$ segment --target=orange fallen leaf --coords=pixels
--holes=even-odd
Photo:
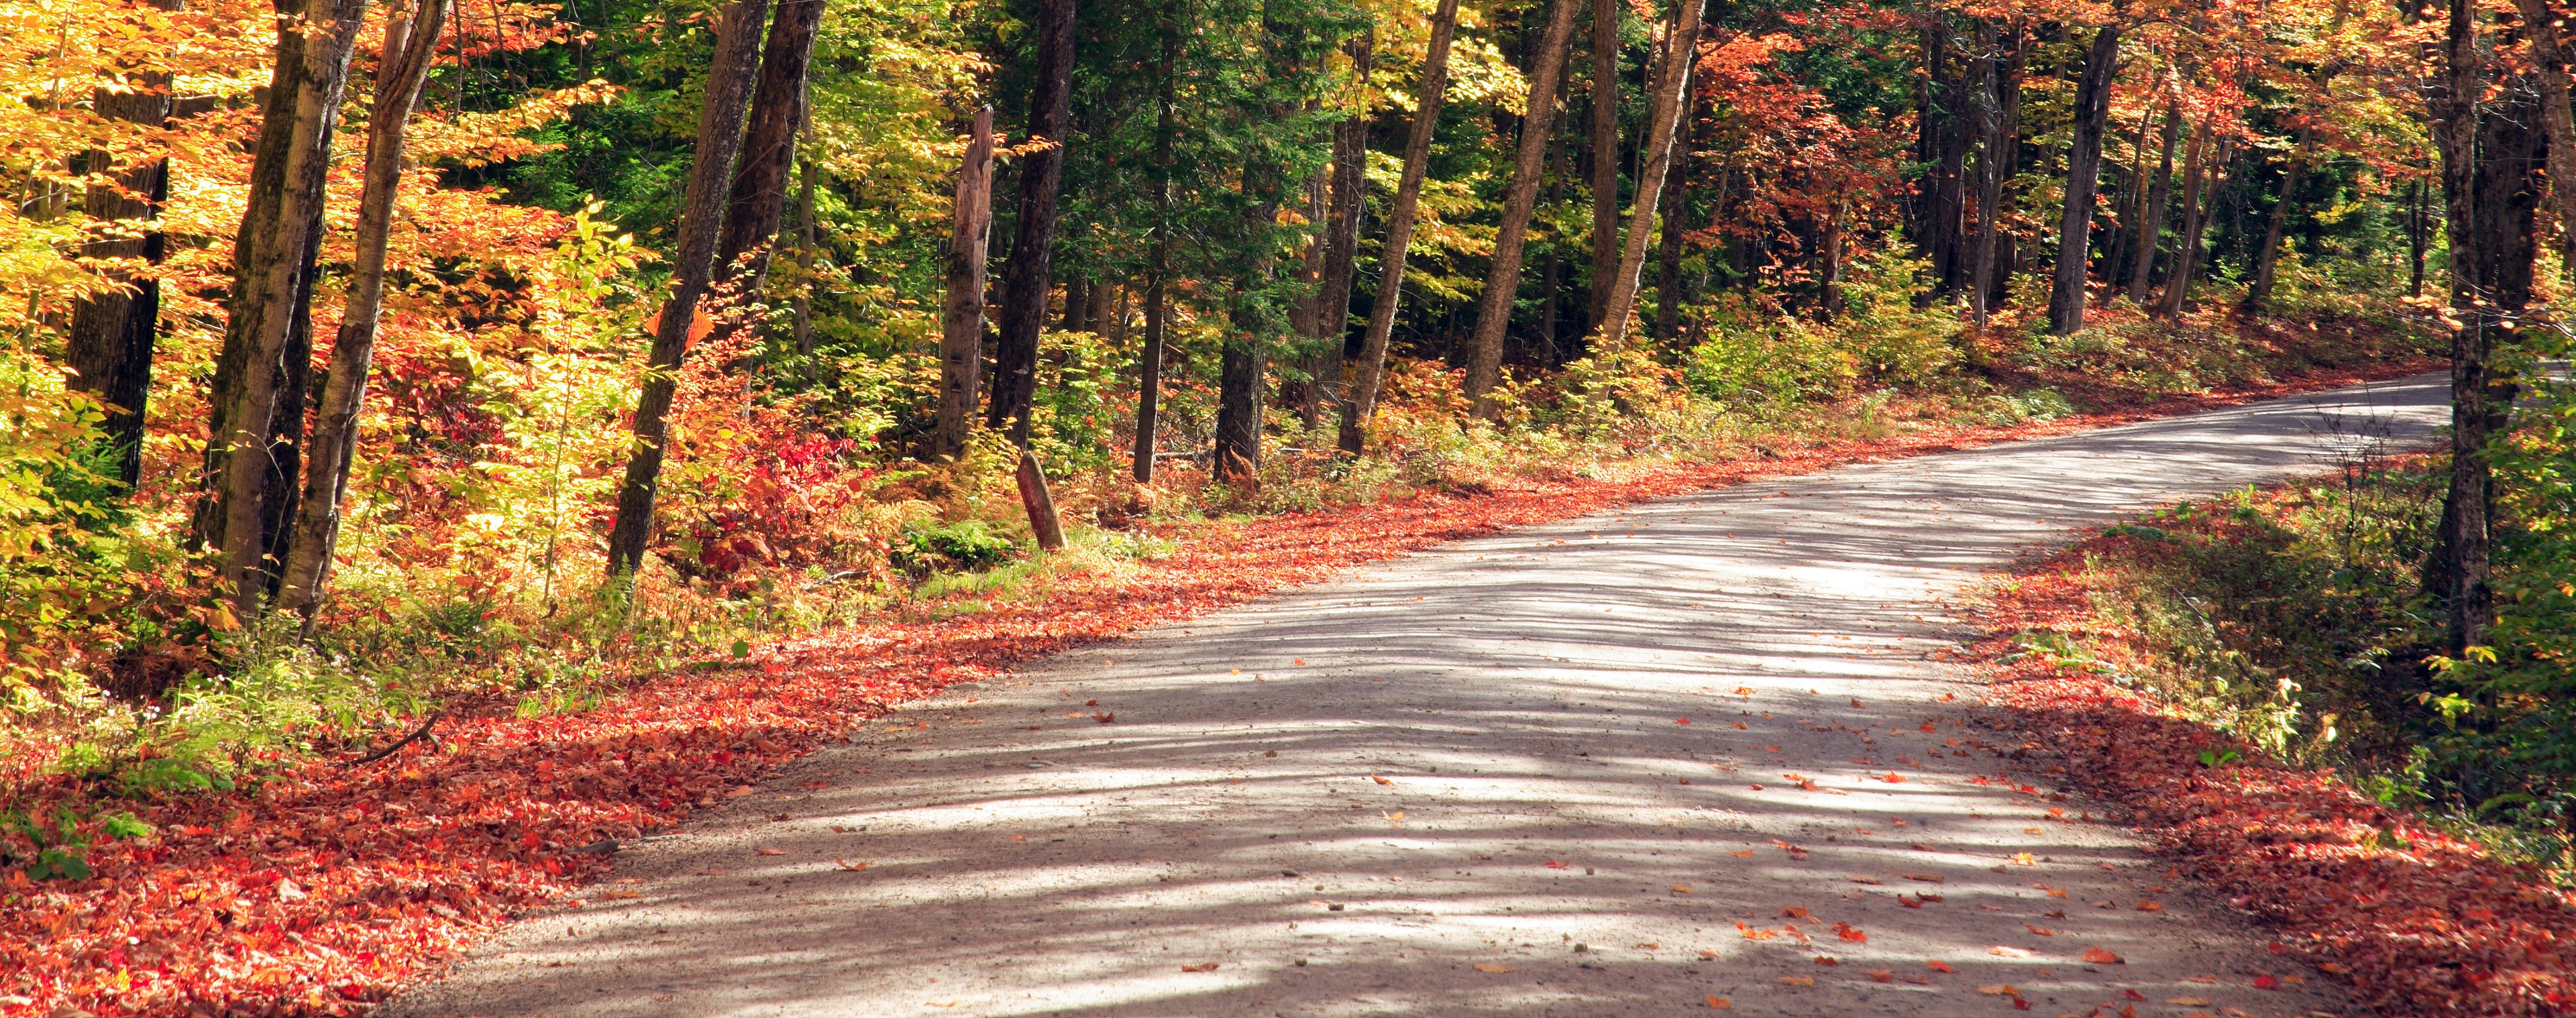
[[[2180,1006],[2205,1006],[2210,1003],[2207,999],[2195,997],[2177,997],[2166,999],[2168,1004]]]
[[[1780,977],[1780,981],[1785,984],[1795,986],[1813,986],[1816,981],[1813,977],[1791,976]]]
[[[2158,912],[2162,911],[2163,907],[2160,903],[2149,901],[2141,901],[2135,907],[2136,911],[2147,912]]]
[[[1716,1010],[1726,1010],[1731,1009],[1731,999],[1708,995],[1704,998],[1709,1008]]]
[[[1370,775],[1371,779],[1376,783],[1380,785],[1392,785],[1394,781],[1377,775]]]
[[[1906,873],[1901,875],[1906,879],[1916,881],[1934,883],[1945,883],[1945,878],[1937,874],[1923,873]]]
[[[1815,964],[1829,966],[1838,966],[1840,962],[1837,958],[1830,956],[1817,956],[1814,960]]]
[[[1197,964],[1187,964],[1180,966],[1182,972],[1189,973],[1199,973],[1215,971],[1220,966],[1216,961]]]
[[[1867,934],[1842,922],[1836,922],[1833,927],[1839,939],[1849,942],[1863,943],[1868,940]]]
[[[870,864],[866,861],[852,862],[845,859],[836,858],[835,862],[840,869],[855,872],[865,870]]]
[[[1790,906],[1779,909],[1779,914],[1784,917],[1796,919],[1808,918],[1811,914],[1809,908],[1802,906]]]
[[[1475,971],[1487,973],[1510,973],[1518,970],[1501,965],[1484,963],[1476,963],[1471,966]]]
[[[784,850],[773,848],[761,848],[757,850],[757,854],[763,856],[782,856],[785,854]]]
[[[2019,992],[2016,987],[2008,984],[1989,984],[1977,986],[1977,993],[1996,996],[2019,996]]]
[[[1754,850],[1748,849],[1731,853],[1731,855],[1737,858],[1751,858],[1756,854]]]
[[[2025,924],[2025,928],[2033,934],[2041,936],[2055,936],[2055,931],[2039,927],[2035,925]]]
[[[1894,981],[1894,974],[1892,970],[1873,970],[1867,973],[1868,977],[1874,982],[1885,983]]]
[[[1934,971],[1944,973],[1950,973],[1954,971],[1952,967],[1946,963],[1938,960],[1928,961],[1928,966]]]
[[[1906,781],[1904,777],[1894,772],[1890,771],[1883,775],[1881,780],[1888,783],[1902,783]]]
[[[2082,960],[2089,963],[2102,964],[2124,964],[2124,959],[2116,953],[2097,947],[2091,947],[2082,952]]]
[[[1669,886],[1674,893],[1681,894],[1688,894],[1692,893],[1692,888],[1688,885],[1677,884]]]

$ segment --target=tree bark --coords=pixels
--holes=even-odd
[[[1590,124],[1592,222],[1592,256],[1586,329],[1596,329],[1603,318],[1609,291],[1608,279],[1614,274],[1617,266],[1620,154],[1618,137],[1619,105],[1619,0],[1592,0],[1591,54],[1593,59]]]
[[[2576,112],[2572,112],[2567,60],[2560,35],[2563,27],[2546,0],[2516,0],[2534,66],[2532,74],[2538,84],[2553,211],[2558,222],[2563,265],[2576,271]]]
[[[1662,192],[1657,255],[1657,311],[1651,335],[1658,342],[1670,341],[1677,331],[1681,298],[1681,263],[1687,199],[1690,135],[1686,133],[1677,142],[1683,149],[1667,173],[1667,180]]]
[[[2068,335],[2083,327],[2091,236],[2103,134],[2107,125],[2113,80],[2117,69],[2119,25],[2102,26],[2090,46],[2074,104],[2074,128],[2069,152],[2065,202],[2050,310],[2051,331],[2057,335]]]
[[[1029,124],[1031,140],[1053,143],[1025,157],[1020,174],[1015,242],[1005,267],[988,423],[996,429],[1007,427],[1011,442],[1025,448],[1029,443],[1040,336],[1044,323],[1070,105],[1070,81],[1075,48],[1076,0],[1041,0]]]
[[[1166,338],[1166,285],[1169,272],[1173,186],[1177,42],[1175,25],[1161,24],[1162,48],[1158,78],[1156,140],[1156,214],[1150,258],[1143,348],[1140,355],[1139,392],[1132,474],[1139,484],[1152,484],[1155,472],[1160,376]]]
[[[1504,210],[1473,334],[1464,391],[1478,417],[1491,417],[1495,409],[1488,395],[1499,380],[1504,338],[1515,302],[1527,236],[1553,131],[1557,96],[1570,44],[1576,0],[1551,0],[1528,92],[1528,113],[1522,120],[1513,174],[1505,190]]]
[[[1981,143],[1978,168],[1977,227],[1972,264],[1968,277],[1974,325],[1979,334],[1987,328],[1991,295],[1990,280],[2003,179],[2009,171],[2003,155],[2005,127],[1998,89],[2018,90],[2018,83],[2001,72],[1992,51],[2000,44],[1991,28],[1983,30],[1981,39],[1989,53],[1982,61],[1981,82],[1977,97]],[[2020,34],[2016,25],[2013,48],[2017,59]]]
[[[389,15],[369,122],[361,195],[354,237],[355,271],[349,281],[326,382],[307,446],[308,468],[279,589],[278,607],[311,617],[327,578],[341,522],[340,508],[350,470],[382,306],[389,239],[400,190],[407,127],[432,67],[447,0],[411,0],[410,10]]]
[[[825,0],[778,0],[759,65],[759,79],[751,102],[749,124],[733,179],[715,260],[731,304],[737,309],[755,300],[765,280],[775,237],[782,221],[800,132],[806,117],[808,68]],[[728,314],[725,329],[739,327]]]
[[[2216,166],[2223,161],[2223,142],[2212,139],[2210,118],[2206,116],[2196,128],[2186,157],[2184,170],[2183,225],[2164,290],[2155,313],[2169,319],[2179,316],[2186,305],[2189,286],[2197,270],[2201,234],[2206,222],[2205,198],[2214,188]]]
[[[1319,422],[1322,404],[1329,404],[1342,414],[1349,397],[1345,380],[1346,362],[1353,353],[1348,311],[1355,280],[1358,241],[1365,209],[1368,112],[1362,99],[1348,118],[1335,125],[1331,192],[1326,251],[1317,311],[1318,355],[1310,392],[1309,429]],[[1355,93],[1373,68],[1373,32],[1363,32],[1344,45],[1351,60]]]
[[[990,235],[994,152],[993,109],[985,105],[975,113],[955,192],[942,312],[941,397],[936,423],[934,454],[951,459],[961,454],[968,442],[980,386],[981,350],[985,324],[986,259]]]
[[[1648,147],[1650,157],[1641,173],[1632,212],[1596,353],[1615,353],[1622,350],[1642,270],[1646,243],[1659,207],[1662,188],[1673,159],[1699,37],[1702,0],[1678,0],[1674,23],[1656,77],[1656,90],[1650,101]]]
[[[68,386],[97,396],[107,407],[102,429],[117,459],[117,476],[130,492],[140,480],[151,364],[158,333],[160,281],[149,269],[139,274],[118,271],[114,277],[124,288],[81,300],[75,306],[64,359],[76,373]],[[168,157],[163,155],[137,161],[115,176],[112,183],[88,187],[82,211],[93,221],[118,223],[118,233],[84,242],[82,256],[97,259],[133,259],[155,268],[165,260],[166,236],[157,222],[168,192]],[[158,127],[167,124],[172,111],[171,76],[159,70],[129,74],[125,91],[96,90],[92,110],[103,118]],[[87,158],[90,171],[100,172],[112,156],[94,150]],[[151,0],[163,11],[182,10],[181,0]]]
[[[2304,130],[2284,169],[2284,176],[2275,205],[2269,216],[2266,231],[2256,256],[2255,273],[2244,303],[2244,308],[2251,313],[2263,310],[2274,287],[2278,260],[2289,216],[2307,168],[2307,141]]]
[[[2163,224],[2169,204],[2174,155],[2179,142],[2182,113],[2178,100],[2168,103],[2162,129],[2161,156],[2150,186],[2134,243],[2137,249],[2126,288],[2132,304],[2145,305]]]
[[[695,323],[714,278],[716,254],[733,166],[743,144],[744,118],[750,101],[768,0],[733,0],[723,8],[713,60],[710,64],[674,256],[672,288],[658,316],[646,377],[634,416],[634,444],[622,479],[614,523],[609,537],[606,581],[612,591],[627,591],[641,568],[651,532],[654,504],[668,437],[667,416],[676,392],[677,373],[696,337]]]
[[[2442,66],[2428,94],[2433,139],[2440,155],[2446,204],[2445,231],[2450,248],[2452,459],[2438,550],[2428,565],[2427,585],[2448,610],[2448,648],[2454,656],[2482,640],[2492,600],[2488,587],[2490,470],[2486,460],[2490,342],[2489,315],[2480,291],[2477,211],[2479,100],[2483,85],[2478,49],[2475,0],[2450,0]]]
[[[803,366],[805,381],[810,385],[816,380],[817,374],[813,356],[811,301],[814,277],[813,270],[818,242],[814,210],[816,168],[810,158],[799,161],[798,238],[798,276],[792,300],[792,341]],[[970,390],[967,411],[971,415],[972,394]],[[981,309],[977,308],[979,323]]]
[[[310,0],[303,12],[306,23],[292,100],[291,142],[286,143],[271,237],[244,271],[251,281],[247,305],[259,308],[239,383],[225,417],[234,429],[216,437],[224,443],[221,581],[239,619],[254,618],[270,590],[270,564],[279,548],[284,502],[291,498],[301,429],[303,384],[309,373],[309,345],[296,343],[298,333],[308,335],[312,264],[318,247],[330,149],[356,37],[365,12],[365,0]],[[263,134],[276,122],[263,120]]]
[[[1300,256],[1296,272],[1298,298],[1290,306],[1291,333],[1301,341],[1297,365],[1304,379],[1283,378],[1280,383],[1280,404],[1296,410],[1304,427],[1311,429],[1320,421],[1320,409],[1313,395],[1320,358],[1321,281],[1327,243],[1332,169],[1328,164],[1318,168],[1306,183],[1300,213],[1308,225],[1309,235]]]
[[[1434,17],[1415,116],[1408,139],[1398,190],[1389,213],[1389,232],[1381,256],[1381,283],[1368,323],[1340,420],[1338,446],[1343,452],[1356,455],[1364,442],[1362,423],[1373,413],[1382,379],[1385,355],[1400,298],[1409,244],[1413,232],[1432,139],[1445,98],[1450,53],[1457,16],[1458,0],[1441,0]]]

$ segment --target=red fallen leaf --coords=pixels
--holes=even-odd
[[[1892,771],[1884,774],[1881,780],[1888,783],[1902,783],[1906,781],[1904,777]],[[2143,237],[2143,230],[2141,234]]]
[[[2089,963],[2100,964],[2124,964],[2124,960],[2120,955],[2099,947],[2089,947],[2082,954],[2082,960]]]
[[[1292,663],[1296,666],[1303,666],[1307,663],[1302,659],[1292,659]]]
[[[1848,942],[1861,943],[1867,942],[1868,938],[1866,933],[1850,926],[1843,922],[1836,922],[1833,928],[1840,939]]]
[[[1946,963],[1938,960],[1928,961],[1928,966],[1934,971],[1944,973],[1950,973],[1954,971],[1952,967]]]
[[[1099,701],[1096,699],[1092,699],[1085,702],[1085,706],[1095,707],[1099,705]]]
[[[2031,1006],[2027,999],[2020,997],[2013,997],[2013,1004],[2016,1010],[2030,1010]]]
[[[1549,860],[1543,864],[1546,868],[1557,869],[1563,869],[1567,868],[1568,864],[1562,861]]]
[[[1915,909],[1919,909],[1924,905],[1921,900],[1902,895],[1898,895],[1898,901],[1905,907]]]
[[[1873,982],[1888,983],[1894,981],[1895,975],[1892,970],[1881,969],[1869,971],[1867,975]]]
[[[2035,935],[2044,936],[2055,936],[2055,931],[2039,927],[2026,923],[2024,928]]]
[[[2269,953],[2276,955],[2286,955],[2290,953],[2290,948],[2285,944],[2276,940],[2268,943],[2266,946]]]
[[[2144,1001],[2149,999],[2134,989],[2124,988],[2121,992],[2125,998],[2135,1001]]]
[[[1096,713],[1092,716],[1095,721],[1102,724],[1106,724],[1114,722],[1116,714],[1104,712],[1105,713]]]
[[[1674,723],[1678,725],[1689,725],[1691,722],[1689,718],[1685,717],[1676,718]]]
[[[2272,990],[2277,988],[2282,984],[2278,978],[2268,973],[2257,977],[2251,982],[2256,989]]]

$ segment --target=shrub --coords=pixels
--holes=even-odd
[[[909,531],[893,555],[896,564],[913,575],[922,576],[943,572],[972,572],[990,568],[1021,556],[1024,548],[1018,542],[997,533],[983,520],[969,519]]]

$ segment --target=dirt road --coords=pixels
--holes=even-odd
[[[1739,487],[1454,545],[1351,572],[1338,581],[1049,661],[1012,679],[963,687],[885,718],[676,836],[627,846],[616,882],[577,907],[528,920],[439,982],[396,1000],[391,1015],[1079,1015],[1083,1016],[1662,1015],[1724,1003],[1741,1015],[2062,1015],[2135,1005],[2137,1015],[2342,1013],[2335,988],[2312,983],[2254,990],[2262,940],[2225,907],[2172,876],[2097,804],[2053,794],[2038,760],[2008,775],[1966,719],[1979,696],[1970,673],[1934,659],[1969,633],[1945,604],[2020,551],[2168,500],[2327,469],[2362,445],[2423,440],[2442,412],[2439,379],[2422,378],[2010,446],[1861,466]]]

